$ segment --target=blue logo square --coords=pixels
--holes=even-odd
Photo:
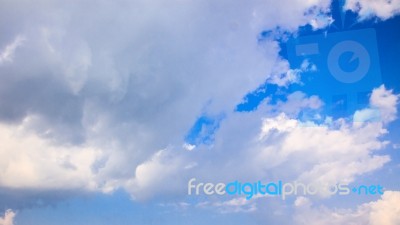
[[[292,68],[299,68],[306,61],[311,64],[316,66],[316,70],[305,71],[302,75],[302,84],[292,87],[292,91],[300,90],[310,95],[318,95],[324,102],[329,114],[335,117],[345,117],[351,115],[355,110],[367,107],[369,95],[374,88],[379,87],[382,82],[377,44],[376,39],[376,34],[374,29],[362,29],[360,30],[355,30],[321,34],[317,35],[303,36],[291,39],[287,43],[287,49],[288,59]]]

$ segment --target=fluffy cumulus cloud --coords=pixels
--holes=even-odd
[[[295,204],[296,214],[295,218],[296,224],[306,224],[315,225],[324,224],[324,225],[343,224],[389,225],[395,225],[400,223],[400,192],[394,191],[386,191],[379,200],[363,204],[359,206],[355,210],[347,209],[336,209],[332,210],[322,206],[314,206],[310,200],[304,197],[300,197],[296,199]]]
[[[226,182],[237,180],[274,180],[278,179],[308,183],[316,183],[333,185],[339,183],[350,184],[360,175],[377,170],[390,161],[390,157],[379,152],[390,143],[383,138],[387,132],[386,125],[398,116],[396,109],[399,97],[383,86],[377,88],[372,92],[368,109],[372,107],[382,115],[380,120],[360,122],[342,118],[334,120],[328,116],[319,124],[312,121],[302,121],[297,118],[301,110],[311,110],[310,113],[319,114],[319,109],[324,105],[317,96],[307,96],[303,93],[297,92],[289,95],[287,102],[279,102],[274,105],[268,104],[268,99],[257,111],[246,113],[232,113],[221,124],[215,138],[214,146],[199,146],[193,151],[185,151],[177,149],[171,149],[157,153],[146,162],[139,166],[135,177],[132,182],[140,186],[141,183],[149,184],[153,183],[152,195],[169,192],[176,183],[184,183],[175,188],[176,193],[185,193],[185,184],[192,176],[201,181]],[[135,196],[146,196],[148,188],[127,188]],[[162,186],[156,184],[160,181],[174,180],[174,182],[163,182]],[[330,197],[323,193],[320,197]],[[146,176],[142,175],[146,171]]]
[[[3,218],[0,217],[0,225],[14,225],[14,218],[16,215],[16,213],[9,209],[7,210],[6,211]]]
[[[391,18],[396,15],[400,13],[400,1],[398,0],[346,0],[346,3],[345,8],[354,11],[358,13],[360,17],[360,19],[367,19],[372,17],[375,16],[383,20],[385,20]]]
[[[360,110],[356,111],[354,115],[354,121],[358,122],[375,121],[379,120],[385,123],[391,122],[396,119],[397,111],[397,106],[399,99],[399,95],[394,94],[391,90],[386,90],[384,86],[382,85],[372,93],[370,100],[370,107]]]
[[[0,117],[2,138],[0,185],[6,189],[13,188],[39,190],[76,189],[110,191],[120,187],[128,187],[133,190],[146,189],[152,181],[147,176],[161,172],[171,174],[178,168],[163,169],[173,163],[163,159],[167,154],[157,152],[169,146],[181,146],[183,138],[197,117],[205,111],[212,113],[230,112],[246,93],[256,88],[267,79],[276,64],[286,62],[278,57],[279,47],[273,39],[261,43],[257,41],[260,32],[277,28],[294,33],[299,26],[309,23],[316,17],[328,17],[330,1],[297,1],[270,7],[274,1],[251,1],[233,4],[229,1],[177,1],[166,3],[162,1],[88,1],[79,3],[56,1],[39,1],[33,5],[23,1],[3,1],[0,11],[0,74],[2,81],[0,85]],[[185,168],[194,168],[195,164],[181,163]],[[273,73],[286,73],[282,70]]]
[[[321,114],[324,103],[316,96],[309,96],[301,92],[286,94],[286,101],[267,99],[253,112],[232,112],[245,95],[266,81],[285,88],[292,83],[299,83],[301,73],[317,69],[305,60],[300,68],[290,69],[288,62],[279,57],[279,44],[273,39],[258,41],[261,32],[274,29],[284,32],[295,32],[300,25],[310,24],[315,30],[331,23],[328,0],[284,1],[276,5],[276,1],[254,0],[244,2],[218,1],[121,1],[53,2],[39,1],[33,5],[23,1],[3,1],[0,10],[0,78],[0,188],[5,194],[17,190],[24,196],[63,191],[88,191],[111,192],[122,187],[137,200],[144,200],[158,196],[184,196],[188,178],[196,177],[200,180],[217,181],[272,179],[352,183],[357,176],[380,168],[390,160],[389,156],[376,153],[390,143],[383,139],[387,125],[397,117],[396,107],[399,97],[382,85],[372,92],[369,107],[354,113],[354,123],[345,118],[335,120]],[[198,117],[204,114],[225,116],[214,133],[212,145],[184,145],[184,137]],[[203,203],[197,207],[216,207],[221,212],[253,212],[257,209],[256,202],[247,202],[240,198]],[[382,199],[369,205],[371,213],[376,218],[385,216],[376,207],[388,201],[387,192]],[[8,210],[3,221],[11,221],[15,214]],[[303,207],[309,205],[306,199],[299,199],[296,204]],[[301,112],[307,112],[309,120],[298,120]],[[370,121],[377,114],[381,119]]]
[[[185,185],[184,180],[179,177],[186,170],[196,165],[184,161],[183,158],[171,152],[171,149],[164,149],[157,152],[147,161],[136,167],[134,177],[127,184],[126,188],[133,193],[133,197],[138,200],[144,200],[153,197],[158,194],[158,190],[162,189],[163,194],[170,193],[174,194],[177,190],[181,190]]]
[[[93,170],[89,165],[93,165],[97,159],[101,158],[101,151],[92,148],[81,146],[63,146],[46,143],[46,141],[34,134],[24,131],[23,123],[21,126],[12,126],[0,125],[0,140],[1,144],[0,157],[0,183],[2,187],[13,188],[17,189],[22,188],[43,189],[47,190],[52,189],[81,189],[92,190],[97,188],[93,178],[95,174]]]

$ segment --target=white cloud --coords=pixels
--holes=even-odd
[[[0,38],[0,46],[6,46],[1,54],[2,60],[13,59],[0,68],[3,83],[0,87],[0,117],[2,138],[8,146],[0,151],[2,155],[0,170],[1,187],[8,188],[22,187],[34,189],[71,189],[80,188],[93,190],[112,191],[119,187],[130,187],[138,193],[151,185],[158,172],[171,176],[182,168],[193,168],[194,162],[180,164],[174,167],[175,159],[164,159],[165,154],[158,155],[157,151],[168,146],[181,146],[182,139],[198,116],[205,111],[211,114],[231,111],[246,93],[256,88],[267,79],[274,66],[282,60],[278,58],[279,48],[277,42],[270,40],[258,44],[257,39],[261,31],[274,29],[279,26],[282,31],[295,32],[298,27],[329,11],[330,1],[287,1],[276,5],[274,1],[261,1],[257,0],[233,3],[229,1],[172,1],[167,4],[163,1],[121,1],[112,2],[90,1],[79,3],[38,1],[33,5],[26,2],[3,1],[0,13],[8,22],[0,24],[0,31],[6,38],[25,37],[25,42],[17,38],[10,44],[8,40]],[[27,135],[13,138],[12,134],[18,125]],[[17,48],[19,54],[13,54]]]
[[[397,103],[398,105],[400,95],[393,94],[393,90],[388,90],[383,86],[385,85],[381,85],[380,87],[374,90],[371,96],[370,101],[371,106],[379,109],[382,117],[383,122],[390,122],[396,119],[397,117]]]
[[[320,126],[316,125],[312,127],[306,126],[301,126],[299,122],[285,116],[285,114],[282,114],[277,117],[264,120],[262,129],[262,133],[261,145],[255,158],[257,159],[256,164],[261,168],[272,171],[281,169],[285,166],[286,176],[291,174],[291,179],[298,179],[304,182],[318,182],[330,184],[334,184],[338,182],[349,182],[353,181],[355,176],[374,170],[383,166],[383,164],[389,161],[389,156],[374,156],[372,152],[381,149],[385,146],[385,142],[381,142],[378,138],[385,133],[380,125],[374,124],[369,124],[359,128],[353,127],[346,124],[340,124],[340,121],[336,121],[338,128],[334,129],[325,125]]]
[[[313,206],[312,201],[304,197],[298,197],[295,202],[295,206],[296,212],[294,217],[296,224],[324,225],[345,224],[355,224],[378,225],[395,225],[400,223],[400,192],[394,191],[386,191],[379,200],[359,205],[356,210],[346,209],[330,209],[324,206]]]
[[[306,109],[315,110],[313,111],[320,109],[324,104],[321,99],[317,96],[315,95],[308,97],[303,93],[298,91],[292,93],[287,96],[287,100],[285,102],[281,101],[278,102],[276,107],[276,111],[281,112],[283,112],[291,117],[296,117],[301,111],[305,111]]]
[[[244,113],[230,112],[247,92],[255,89],[266,80],[281,86],[297,83],[302,72],[318,70],[305,60],[300,68],[290,70],[289,63],[279,57],[279,44],[271,39],[258,44],[257,39],[261,31],[279,28],[283,32],[296,32],[297,28],[308,23],[316,30],[331,23],[331,17],[327,15],[331,1],[326,0],[292,1],[253,0],[244,2],[218,1],[150,1],[139,0],[135,1],[89,1],[81,3],[37,1],[34,5],[4,1],[0,10],[0,14],[8,19],[6,25],[0,23],[0,29],[9,39],[1,38],[0,71],[4,83],[0,87],[0,187],[36,190],[82,190],[111,192],[122,186],[138,201],[158,196],[185,195],[187,180],[192,177],[210,181],[230,181],[234,179],[279,179],[330,182],[352,182],[357,176],[381,168],[391,157],[375,153],[389,144],[382,139],[387,132],[386,125],[396,118],[398,97],[382,86],[373,92],[369,108],[356,112],[354,116],[364,122],[373,116],[369,110],[379,110],[383,120],[354,124],[342,119],[319,125],[309,121],[312,126],[305,126],[297,117],[301,111],[308,110],[316,116],[324,103],[316,96],[308,96],[300,92],[290,94],[287,101],[271,106],[267,100],[254,112]],[[183,138],[194,122],[204,112],[212,114],[226,113],[227,117],[221,123],[213,145],[208,147],[185,144],[181,147]],[[253,212],[258,209],[256,202],[239,199],[203,203],[221,212]],[[380,8],[365,0],[358,10],[356,1],[348,1],[347,7],[365,17],[372,12],[384,20],[398,13],[396,5]],[[392,196],[386,192],[382,199],[367,205],[372,221],[384,218],[395,221],[393,208],[384,212],[377,209],[398,202],[397,194]],[[307,199],[299,199],[296,204],[300,207],[311,206]],[[4,218],[12,222],[15,215],[11,210]],[[351,212],[347,221],[359,217]],[[327,219],[311,214],[317,221]],[[330,216],[328,209],[320,211]],[[335,220],[335,213],[331,221],[345,221],[341,219]],[[178,206],[189,207],[184,203]]]
[[[197,204],[197,207],[202,208],[208,209],[212,209],[217,211],[220,213],[235,213],[242,212],[247,213],[256,211],[257,209],[256,203],[254,201],[250,201],[245,198],[234,198],[232,199],[223,201],[209,202],[201,202]]]
[[[382,119],[380,111],[376,109],[371,108],[367,108],[365,109],[359,110],[355,112],[353,119],[354,122],[363,122],[374,121],[378,121]]]
[[[346,0],[345,8],[353,11],[358,13],[360,17],[361,20],[371,18],[372,16],[376,16],[383,20],[385,20],[393,17],[399,14],[400,12],[400,1],[398,0],[389,0],[391,1],[385,0]]]
[[[255,156],[256,161],[251,163],[270,172],[277,170],[277,175],[280,169],[285,168],[285,177],[288,176],[292,179],[298,179],[304,182],[318,182],[330,184],[334,184],[340,182],[348,183],[353,181],[356,176],[381,168],[384,164],[390,160],[389,156],[373,154],[378,150],[383,149],[389,142],[379,139],[388,132],[384,125],[396,118],[396,107],[399,96],[395,95],[390,91],[381,86],[373,91],[370,100],[370,105],[381,112],[383,119],[378,121],[359,123],[350,123],[342,119],[318,125],[316,124],[303,126],[301,122],[288,116],[285,112],[273,117],[264,118],[260,135],[261,139],[256,150],[251,151]],[[304,100],[305,95],[296,102],[310,102]],[[301,108],[301,104],[297,104],[297,108]],[[308,105],[309,109],[313,104]],[[285,107],[280,107],[280,109],[285,109]]]
[[[0,125],[0,140],[1,144],[0,153],[0,183],[2,187],[21,189],[42,189],[47,190],[58,189],[62,190],[75,189],[97,190],[97,185],[95,181],[95,175],[90,167],[102,153],[98,150],[83,146],[65,146],[55,145],[29,132],[24,131],[24,122],[22,126]]]
[[[334,121],[327,119],[325,123],[319,125],[309,121],[307,126],[297,119],[300,109],[307,110],[312,109],[316,110],[323,104],[315,96],[309,97],[301,93],[294,93],[295,97],[285,103],[277,104],[273,106],[264,104],[255,111],[247,113],[234,113],[227,115],[226,119],[221,122],[220,127],[215,137],[215,144],[211,147],[197,146],[195,151],[169,151],[168,161],[150,159],[152,160],[140,167],[142,172],[139,177],[145,177],[148,184],[159,180],[162,173],[162,180],[173,180],[186,187],[188,179],[195,177],[200,181],[227,182],[238,180],[246,181],[269,180],[277,179],[291,181],[300,181],[304,183],[320,183],[324,184],[351,183],[359,176],[376,170],[383,167],[391,158],[387,155],[378,154],[383,149],[390,143],[384,139],[384,135],[388,132],[385,128],[387,122],[383,120],[363,123],[352,123],[342,118]],[[378,87],[373,92],[369,103],[385,114],[387,111],[388,118],[395,119],[396,111],[391,110],[397,103],[398,96],[383,87]],[[153,191],[160,193],[169,193],[175,188],[169,183]],[[133,196],[140,196],[149,189],[146,185],[141,189],[131,189]],[[376,97],[382,93],[387,93],[382,101],[390,100],[388,104],[375,104]],[[182,162],[197,164],[190,170],[184,170],[186,164]],[[180,189],[175,189],[176,193],[186,193]],[[319,197],[331,197],[328,195],[323,195]]]
[[[10,209],[7,209],[5,213],[3,218],[0,217],[0,225],[14,225],[14,219],[16,215],[16,213]]]
[[[315,72],[317,69],[315,64],[311,64],[308,60],[304,60],[300,66],[300,68],[292,69],[290,69],[290,66],[288,61],[284,60],[280,60],[274,65],[273,70],[271,76],[267,81],[272,84],[277,84],[278,86],[282,86],[287,87],[291,84],[298,83],[302,83],[300,82],[301,78],[301,74],[305,72],[311,71]]]
[[[386,90],[383,84],[380,87],[374,90],[370,98],[370,106],[371,107],[356,111],[354,115],[354,121],[358,122],[375,121],[375,122],[380,121],[386,123],[393,121],[397,118],[397,106],[399,99],[399,95],[395,95],[392,90]]]
[[[310,23],[311,27],[312,25],[313,30],[316,30],[324,28],[332,24],[334,21],[332,17],[321,16],[317,16],[316,18],[311,20]]]
[[[315,16],[328,11],[330,1],[287,1],[271,7],[276,1],[254,1],[232,4],[224,2],[178,2],[166,4],[161,1],[137,1],[116,3],[96,2],[82,3],[79,8],[69,3],[47,4],[39,2],[26,14],[24,8],[7,1],[0,11],[3,16],[9,8],[15,9],[17,17],[8,16],[14,30],[9,36],[17,37],[20,33],[27,37],[22,46],[22,39],[1,45],[7,46],[1,53],[1,62],[9,61],[0,70],[8,85],[0,85],[0,144],[0,186],[6,188],[22,188],[36,190],[84,190],[110,192],[120,187],[126,188],[136,200],[142,200],[163,194],[180,195],[185,192],[187,179],[193,176],[212,181],[225,181],[231,179],[273,179],[271,174],[282,179],[318,180],[328,182],[353,181],[356,176],[382,167],[390,158],[373,153],[388,144],[380,139],[387,132],[384,126],[395,119],[398,97],[382,86],[371,95],[371,107],[380,109],[383,123],[349,124],[343,120],[333,121],[333,127],[324,126],[302,127],[296,116],[303,109],[317,112],[323,104],[317,96],[307,96],[300,92],[289,94],[287,102],[280,102],[275,106],[268,105],[268,100],[252,113],[229,113],[247,92],[255,89],[267,79],[282,86],[298,82],[301,72],[317,69],[305,61],[299,69],[289,70],[288,62],[278,57],[279,47],[275,41],[257,42],[258,35],[263,30],[277,28],[295,32],[299,25],[309,23],[318,28],[324,24],[314,20]],[[222,120],[213,146],[206,150],[201,146],[183,145],[184,150],[176,146],[182,146],[182,139],[196,118],[204,111],[214,114],[228,111],[226,120]],[[256,211],[256,204],[235,199],[209,204],[225,212]],[[0,31],[7,29],[0,25]],[[18,47],[18,55],[13,54]]]
[[[182,147],[187,150],[190,151],[194,150],[196,146],[195,145],[187,144],[189,143],[184,143]]]
[[[7,44],[3,50],[4,51],[0,51],[0,65],[6,62],[12,62],[14,54],[17,48],[21,46],[25,40],[25,38],[19,35],[9,44]]]
[[[400,223],[400,192],[392,191],[386,191],[380,200],[373,202],[368,203],[363,205],[369,212],[369,219],[371,225],[394,225]]]
[[[164,149],[157,152],[148,160],[136,167],[134,178],[127,182],[126,187],[132,194],[134,199],[143,200],[157,196],[161,193],[166,194],[170,193],[183,192],[186,190],[185,181],[182,176],[185,171],[183,170],[189,170],[196,166],[193,162],[186,162],[183,157],[170,149]]]

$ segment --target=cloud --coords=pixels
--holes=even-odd
[[[373,121],[375,122],[380,121],[384,123],[388,123],[394,121],[397,117],[397,106],[399,99],[399,95],[395,95],[392,90],[386,90],[382,84],[379,88],[375,89],[371,96],[370,101],[370,107],[365,109],[359,110],[354,113],[354,121],[359,122]]]
[[[388,143],[379,139],[388,132],[384,127],[386,120],[359,124],[346,122],[343,118],[332,122],[328,116],[323,123],[310,126],[309,122],[299,121],[290,117],[284,112],[274,117],[264,118],[260,135],[259,151],[255,157],[257,161],[256,165],[267,170],[273,171],[277,170],[274,174],[279,174],[280,169],[285,168],[285,175],[280,175],[286,177],[289,175],[290,179],[299,180],[305,182],[318,182],[330,184],[334,184],[340,182],[348,183],[353,181],[356,176],[381,168],[384,164],[390,160],[389,156],[373,154],[378,150],[383,149]],[[370,104],[378,108],[387,118],[394,119],[396,116],[396,111],[391,110],[396,106],[398,97],[387,90],[383,86],[374,90],[370,99]],[[375,102],[377,96],[381,96],[380,92],[388,94],[387,99],[388,104],[376,105]],[[304,100],[300,100],[297,102],[304,102]]]
[[[5,125],[0,125],[0,141],[2,144],[0,151],[0,182],[2,187],[21,189],[36,189],[49,190],[56,189],[60,190],[69,189],[97,190],[97,185],[94,178],[95,174],[91,169],[91,167],[101,155],[100,151],[93,148],[81,146],[62,146],[52,144],[34,134],[24,131],[24,125],[29,121],[28,117],[21,126]]]
[[[392,90],[388,90],[383,86],[385,85],[381,85],[380,87],[374,90],[372,94],[370,99],[370,103],[371,107],[378,108],[380,112],[383,122],[387,123],[388,122],[394,121],[397,117],[397,105],[399,101],[399,95],[394,94]]]
[[[291,84],[298,83],[302,83],[300,82],[301,78],[301,74],[305,72],[314,71],[314,73],[317,69],[315,64],[310,64],[309,60],[304,60],[300,66],[300,68],[294,69],[290,69],[289,61],[281,60],[274,66],[271,76],[267,81],[271,84],[275,84],[279,86],[283,86],[287,87]]]
[[[0,225],[13,225],[14,223],[14,218],[16,215],[17,214],[10,209],[7,209],[5,213],[3,218],[0,217]]]
[[[354,123],[345,118],[334,120],[323,113],[324,104],[318,96],[309,96],[303,92],[285,93],[285,100],[274,102],[268,98],[253,112],[231,112],[245,95],[266,82],[281,86],[283,91],[293,83],[299,83],[302,72],[316,71],[317,67],[305,60],[299,68],[291,69],[288,62],[279,56],[280,48],[277,40],[297,31],[299,26],[309,24],[315,29],[320,29],[333,22],[329,14],[330,1],[267,1],[252,0],[244,2],[218,1],[162,1],[88,1],[79,3],[38,1],[33,5],[26,1],[2,1],[0,28],[0,72],[2,80],[0,88],[0,189],[3,193],[2,204],[18,209],[35,205],[38,199],[59,201],[62,197],[83,192],[108,192],[123,188],[137,201],[186,197],[187,180],[195,176],[200,181],[220,182],[236,180],[291,180],[352,183],[359,176],[382,168],[392,158],[379,152],[390,144],[385,138],[387,126],[397,118],[397,107],[399,96],[382,86],[373,91],[367,108],[354,112]],[[333,211],[327,208],[316,208],[307,198],[298,198],[296,205],[298,211],[304,210],[307,217],[295,217],[300,223],[306,218],[327,222],[376,221],[397,221],[397,208],[389,206],[398,203],[398,194],[387,192],[380,200],[366,204],[356,210]],[[184,137],[200,115],[227,115],[218,125],[210,145],[184,143]],[[198,204],[198,208],[210,208],[221,213],[260,212],[259,201],[246,201],[242,198],[212,200]],[[395,2],[380,8],[370,1],[347,1],[347,8],[359,12],[361,19],[373,14],[384,20],[398,14]],[[274,39],[258,40],[262,31],[276,31]],[[16,213],[8,210],[1,222],[11,224]],[[173,206],[184,209],[192,207],[183,200]],[[277,208],[287,206],[279,201]]]
[[[381,110],[382,122],[353,125],[344,119],[333,121],[328,118],[321,125],[308,120],[311,127],[298,119],[299,113],[305,111],[311,115],[318,115],[324,103],[317,97],[298,92],[287,95],[287,100],[273,104],[268,98],[256,111],[247,113],[231,112],[245,95],[267,80],[284,87],[297,82],[302,72],[317,69],[305,61],[300,68],[289,70],[288,62],[279,57],[280,48],[275,40],[257,41],[260,32],[278,28],[286,32],[295,32],[299,26],[311,23],[316,29],[327,24],[330,1],[287,1],[271,7],[276,1],[254,1],[232,4],[230,1],[216,2],[175,1],[168,4],[158,1],[85,2],[78,6],[69,3],[40,1],[34,5],[15,4],[11,1],[6,1],[0,11],[7,23],[0,22],[0,29],[9,39],[0,37],[1,53],[0,73],[3,81],[0,88],[0,187],[9,191],[23,190],[27,196],[49,195],[53,191],[66,193],[70,190],[104,192],[111,192],[122,187],[138,201],[160,196],[184,196],[187,180],[192,177],[214,181],[226,181],[234,179],[273,179],[339,181],[352,182],[358,175],[381,168],[391,157],[374,153],[389,144],[381,139],[387,132],[385,126],[396,118],[398,97],[382,86],[373,92],[369,108]],[[227,114],[215,134],[213,146],[182,145],[184,137],[197,118],[204,113],[212,115]],[[223,212],[253,212],[258,206],[237,199],[209,203],[211,207],[216,207]],[[316,21],[316,15],[327,18]]]
[[[309,183],[314,182],[318,182],[330,184],[334,184],[338,182],[350,182],[354,180],[355,176],[377,169],[381,167],[391,159],[387,156],[382,156],[374,155],[373,152],[383,148],[386,144],[377,139],[385,133],[379,125],[370,124],[363,127],[359,128],[345,124],[340,124],[340,121],[335,121],[337,129],[332,129],[326,125],[318,126],[302,126],[300,121],[288,118],[285,114],[281,114],[276,117],[265,119],[263,124],[260,142],[266,144],[261,144],[257,153],[255,165],[266,170],[275,171],[277,175],[281,169],[285,168],[285,175],[281,174],[284,177]]]
[[[304,197],[298,197],[295,202],[295,207],[296,211],[295,216],[295,220],[296,224],[326,225],[335,224],[357,224],[380,225],[395,225],[400,223],[400,192],[394,191],[387,191],[376,201],[369,202],[358,206],[356,210],[346,209],[332,209],[322,206],[314,206],[310,200]]]
[[[356,111],[354,115],[354,121],[358,122],[375,121],[375,122],[380,121],[386,123],[394,121],[397,117],[397,106],[399,99],[399,95],[395,95],[392,90],[386,90],[382,84],[379,88],[375,89],[370,98],[370,106],[371,107]]]
[[[383,20],[386,20],[391,18],[399,14],[400,12],[400,1],[398,0],[393,0],[389,1],[385,0],[347,0],[345,6],[346,9],[351,10],[358,13],[359,16],[361,20],[367,19],[373,17],[371,16],[375,16]]]
[[[330,1],[290,1],[271,7],[276,1],[251,1],[233,4],[229,1],[173,1],[166,4],[162,1],[122,1],[117,2],[89,1],[77,5],[61,1],[55,2],[39,1],[33,5],[26,2],[4,1],[1,8],[0,41],[2,61],[8,61],[1,64],[0,107],[1,138],[9,147],[1,149],[1,188],[10,189],[21,187],[37,191],[66,190],[77,189],[109,192],[122,187],[129,187],[137,193],[149,187],[157,171],[172,176],[178,169],[168,167],[175,161],[157,152],[169,146],[181,146],[183,138],[194,122],[204,111],[213,115],[231,111],[246,93],[256,88],[266,80],[275,64],[285,60],[278,58],[280,49],[276,41],[270,40],[261,43],[256,40],[261,31],[277,29],[295,33],[299,26],[310,23],[318,15],[323,16],[329,12]],[[196,163],[183,163],[178,166],[190,168]],[[22,135],[13,136],[17,129]]]
[[[304,121],[299,121],[295,116],[289,117],[286,112],[292,111],[290,107],[277,116],[264,118],[259,136],[258,152],[254,152],[256,155],[257,163],[253,164],[272,171],[276,168],[286,167],[285,172],[287,174],[293,173],[291,179],[297,179],[307,182],[319,182],[331,184],[339,182],[352,182],[356,176],[377,169],[381,167],[390,160],[390,156],[379,155],[375,155],[374,152],[385,147],[388,143],[379,139],[388,132],[384,127],[384,125],[396,118],[396,107],[399,96],[395,95],[390,91],[382,86],[373,90],[370,100],[370,105],[375,107],[384,115],[383,119],[378,122],[354,123],[346,122],[343,118],[332,122],[327,116],[323,123],[310,126],[310,122]],[[300,108],[302,102],[314,103],[306,105],[309,109],[313,106],[320,106],[320,104],[316,104],[302,96],[302,98],[297,98],[297,108]],[[287,101],[289,105],[294,104]],[[287,107],[280,107],[281,110]],[[378,104],[375,102],[383,102]]]
[[[3,51],[0,51],[0,65],[6,62],[12,62],[13,57],[15,52],[17,48],[21,46],[25,40],[22,36],[17,36],[10,44],[6,45]]]
[[[188,179],[195,177],[200,182],[230,182],[235,180],[248,181],[264,180],[269,181],[274,180],[299,181],[305,183],[320,183],[329,185],[340,183],[350,184],[355,181],[358,176],[380,169],[391,160],[390,156],[379,153],[390,143],[384,138],[387,133],[386,125],[397,117],[396,111],[392,110],[397,105],[399,96],[382,86],[373,90],[369,107],[373,106],[384,115],[386,119],[361,123],[342,118],[335,120],[326,115],[320,124],[310,121],[303,121],[297,118],[300,112],[309,110],[318,114],[323,104],[317,96],[308,96],[301,92],[290,94],[287,102],[279,102],[275,105],[269,104],[268,100],[255,111],[244,113],[237,112],[228,114],[226,119],[221,122],[219,130],[215,133],[215,141],[212,146],[198,146],[192,151],[186,151],[171,147],[166,156],[160,159],[160,155],[156,154],[150,160],[139,167],[142,173],[136,175],[139,179],[143,177],[157,189],[146,187],[129,189],[133,196],[142,196],[147,194],[150,189],[154,195],[170,193],[174,189],[176,194],[184,194]],[[156,184],[160,180],[174,180],[174,183],[163,182],[163,186]],[[326,198],[331,196],[323,193],[320,197]],[[197,165],[186,170],[188,164]],[[180,188],[173,187],[177,183],[181,184]],[[376,104],[377,99],[381,99],[380,104]]]
[[[128,182],[126,188],[133,193],[133,197],[138,200],[144,200],[158,195],[161,189],[163,194],[173,193],[180,191],[185,190],[185,184],[179,177],[181,172],[186,168],[190,168],[191,163],[186,163],[181,159],[183,158],[176,155],[169,149],[165,149],[157,152],[151,157],[152,158],[136,167],[134,178]]]
[[[209,202],[201,202],[196,205],[197,207],[201,208],[210,209],[210,208],[224,214],[227,213],[237,213],[242,212],[246,213],[253,212],[257,210],[257,207],[255,203],[246,199],[247,198],[234,198],[232,199],[223,201]]]

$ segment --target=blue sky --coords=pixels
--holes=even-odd
[[[162,1],[77,2],[73,3],[39,1],[34,7],[23,0],[0,2],[0,75],[3,81],[0,85],[0,206],[0,225],[159,224],[374,224],[392,225],[400,223],[400,152],[400,121],[398,117],[400,93],[400,15],[400,2],[379,0],[379,4],[366,0],[328,1],[251,1],[245,2],[217,1],[174,1],[167,4]],[[242,196],[188,195],[188,181],[194,177],[199,182],[272,182],[276,181],[332,184],[361,185],[382,185],[385,191],[382,195],[340,195],[291,196],[284,200],[277,197],[258,196],[248,201]]]

